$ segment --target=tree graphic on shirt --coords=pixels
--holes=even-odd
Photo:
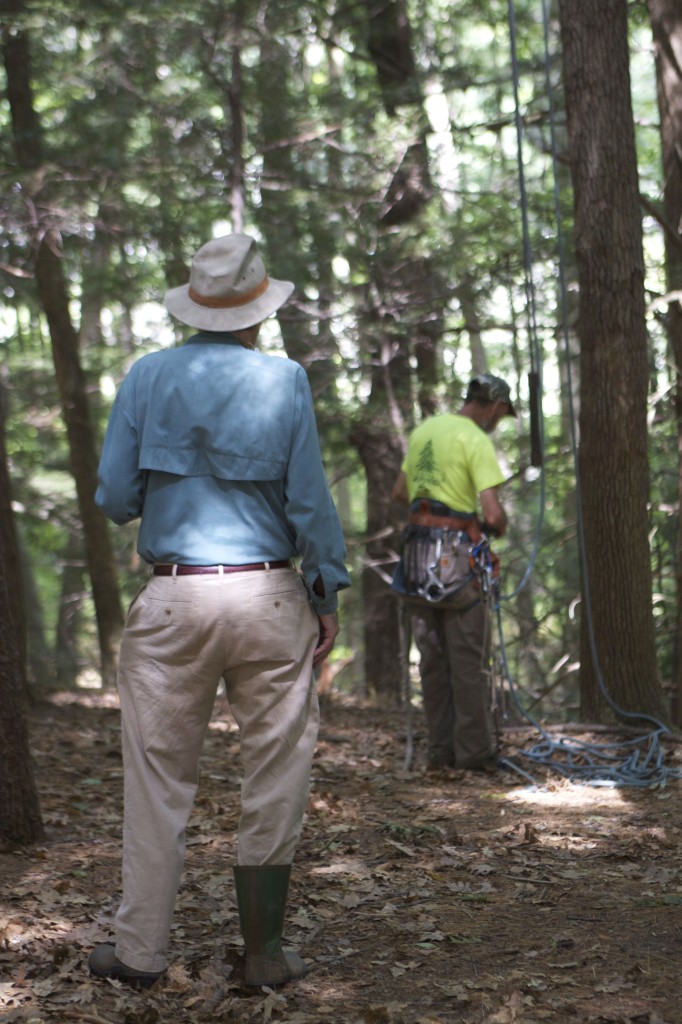
[[[415,470],[415,481],[416,493],[421,495],[428,494],[432,484],[437,482],[438,478],[433,450],[432,442],[429,440],[420,452]]]

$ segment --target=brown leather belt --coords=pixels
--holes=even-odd
[[[226,574],[271,569],[291,568],[291,560],[280,560],[278,561],[265,562],[237,565],[213,565],[209,566],[197,565],[190,565],[156,564],[151,567],[151,575],[158,576],[217,574]]]

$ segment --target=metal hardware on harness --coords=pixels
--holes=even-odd
[[[417,589],[417,593],[426,600],[432,603],[436,603],[442,599],[445,590],[445,586],[442,581],[439,574],[439,569],[443,543],[442,532],[439,530],[436,542],[434,561],[427,566],[427,578],[425,584]]]
[[[482,577],[484,568],[484,557],[481,553],[487,550],[487,542],[485,538],[474,547],[471,543],[471,539],[464,531],[439,530],[435,531],[435,545],[433,559],[426,567],[426,580],[415,589],[418,596],[430,603],[435,604],[452,597],[452,580],[444,581],[441,576],[444,541],[450,543],[454,536],[457,540],[456,552],[463,543],[467,546],[470,573],[468,578],[463,578],[457,590],[461,589],[476,576]]]
[[[472,569],[478,573],[480,580],[483,597],[484,601],[493,588],[493,568],[491,560],[489,556],[489,549],[487,539],[484,538],[479,544],[472,548],[470,558],[470,562]]]
[[[426,579],[423,585],[417,587],[417,595],[431,604],[436,604],[443,600],[447,595],[449,584],[443,582],[440,575],[443,546],[443,531],[439,530],[436,537],[433,561],[426,568]],[[469,550],[469,565],[472,577],[477,577],[480,583],[481,598],[485,602],[494,589],[496,581],[493,574],[493,567],[487,538],[485,536],[476,544],[471,546]],[[458,538],[461,544],[464,535],[460,532]]]

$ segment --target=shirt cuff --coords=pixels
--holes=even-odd
[[[338,594],[335,592],[322,598],[314,594],[310,594],[310,598],[314,611],[319,615],[328,614],[332,614],[338,610]]]

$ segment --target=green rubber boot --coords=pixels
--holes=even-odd
[[[302,977],[306,974],[306,965],[297,953],[282,950],[282,937],[291,866],[291,865],[235,866],[234,873],[241,930],[245,946],[245,966],[244,977],[246,985],[274,987]]]

